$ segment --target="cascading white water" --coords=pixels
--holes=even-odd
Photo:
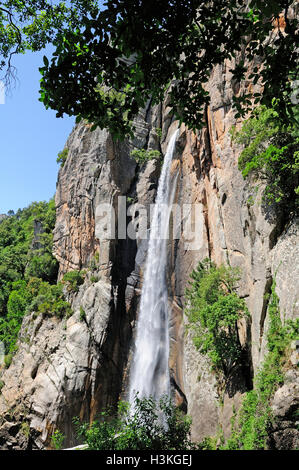
[[[173,202],[175,187],[171,188],[171,164],[174,152],[176,139],[179,131],[178,129],[172,136],[168,145],[159,181],[156,199],[152,217],[149,242],[143,286],[141,296],[133,363],[131,368],[129,394],[129,401],[132,405],[137,391],[139,398],[152,396],[156,399],[165,394],[170,395],[170,379],[168,362],[169,356],[169,331],[168,296],[166,276],[167,256],[167,244],[171,206]]]

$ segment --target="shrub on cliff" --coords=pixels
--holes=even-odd
[[[230,438],[222,448],[227,449],[255,450],[268,448],[269,438],[274,421],[271,405],[271,401],[276,390],[283,385],[285,372],[289,359],[291,342],[299,337],[299,319],[293,320],[288,320],[283,323],[280,316],[279,303],[279,299],[275,291],[275,283],[273,283],[271,297],[268,310],[269,318],[269,325],[267,335],[267,348],[268,352],[255,377],[254,384],[254,389],[245,394],[241,407],[232,419],[232,433]],[[288,418],[291,422],[292,417],[288,415]]]
[[[0,340],[4,343],[6,350],[12,353],[16,350],[16,344],[24,315],[33,312],[37,314],[43,314],[49,316],[53,315],[59,318],[68,317],[73,313],[69,303],[65,299],[63,291],[63,287],[61,283],[52,285],[38,278],[31,278],[27,283],[24,279],[13,283],[7,304],[7,315],[0,319]]]
[[[65,148],[63,150],[59,152],[57,157],[56,162],[62,166],[60,167],[63,167],[67,159],[68,155],[68,150],[69,149]]]
[[[268,205],[274,204],[290,212],[298,208],[299,182],[299,135],[298,128],[292,121],[287,125],[279,119],[279,114],[275,107],[267,108],[264,106],[260,106],[253,113],[249,119],[244,122],[239,132],[233,132],[233,139],[237,142],[246,146],[239,156],[239,166],[245,179],[250,176],[255,180],[261,181],[265,183],[263,194],[263,201]]]
[[[224,372],[225,376],[229,376],[234,367],[240,363],[243,351],[239,338],[238,331],[238,321],[248,315],[248,311],[244,300],[239,297],[235,291],[236,286],[239,276],[237,269],[222,265],[218,267],[208,259],[203,260],[196,269],[192,271],[189,286],[186,290],[187,305],[186,312],[189,322],[189,326],[194,331],[194,335],[193,339],[196,346],[200,349],[201,353],[206,354],[210,357],[212,364],[215,369]]]
[[[62,284],[66,285],[68,291],[71,292],[78,292],[80,285],[84,284],[85,271],[74,270],[68,272],[64,275],[62,280]]]
[[[62,284],[60,282],[56,285],[51,285],[38,279],[34,280],[39,284],[34,296],[33,297],[30,304],[27,305],[26,311],[27,313],[34,312],[51,316],[53,315],[59,318],[67,317],[71,316],[73,312],[69,303],[65,299],[63,288]],[[33,279],[28,283],[28,287],[30,290],[30,285],[34,279]]]
[[[137,163],[142,165],[144,163],[154,159],[158,160],[161,156],[161,152],[160,152],[156,150],[134,149],[133,151],[132,149],[131,155],[135,160]]]

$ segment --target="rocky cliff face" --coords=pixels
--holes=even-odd
[[[69,270],[86,270],[85,281],[77,293],[68,294],[74,313],[69,319],[60,320],[31,314],[24,319],[20,335],[19,348],[9,368],[2,375],[3,386],[0,398],[0,413],[1,417],[0,448],[44,448],[49,446],[51,433],[58,428],[69,437],[66,445],[76,444],[71,417],[77,416],[92,421],[99,409],[109,404],[115,404],[119,396],[125,397],[133,336],[147,246],[146,240],[135,240],[123,233],[120,221],[116,222],[116,236],[102,240],[109,227],[103,209],[110,206],[123,217],[125,202],[135,210],[125,218],[125,226],[140,222],[140,207],[148,207],[154,200],[159,174],[160,162],[153,160],[140,167],[129,155],[132,147],[165,150],[170,137],[179,124],[173,120],[166,98],[164,105],[152,107],[150,102],[136,122],[136,134],[134,142],[114,143],[106,131],[96,130],[91,133],[89,125],[81,124],[74,129],[67,142],[68,159],[59,172],[56,196],[57,218],[54,236],[54,253],[60,264],[59,277]],[[212,103],[206,111],[207,126],[196,134],[181,126],[171,173],[176,176],[176,203],[188,211],[196,203],[199,223],[192,241],[184,235],[169,242],[169,301],[172,308],[170,365],[173,390],[177,400],[193,417],[193,436],[197,439],[216,434],[220,422],[228,434],[233,403],[238,408],[242,393],[252,385],[252,377],[264,357],[266,349],[265,338],[268,322],[266,295],[269,291],[275,274],[282,316],[289,319],[299,314],[296,281],[298,277],[298,227],[295,220],[287,225],[264,212],[259,197],[243,179],[237,167],[240,148],[232,144],[229,131],[235,122],[231,104],[233,94],[239,92],[237,84],[232,82],[228,66],[219,66],[214,71],[208,84]],[[239,373],[224,398],[224,406],[220,408],[217,382],[206,359],[195,350],[190,333],[185,336],[184,293],[190,273],[199,261],[208,256],[218,264],[227,263],[241,268],[242,276],[238,293],[245,298],[252,317],[251,324],[240,324],[240,338],[248,348],[248,366]],[[295,405],[298,378],[294,370],[298,360],[295,350],[288,381],[275,395],[273,407],[282,424],[273,434],[274,448],[285,445],[286,430],[290,429],[288,415]],[[288,441],[291,447],[298,438],[298,433],[292,431]],[[162,139],[158,137],[156,128],[162,128]]]
[[[262,205],[260,192],[254,193],[249,184],[244,181],[237,167],[238,159],[241,149],[231,142],[230,129],[235,124],[234,113],[231,107],[232,97],[237,91],[236,85],[232,82],[228,66],[219,66],[214,70],[209,83],[211,104],[206,113],[208,126],[195,136],[189,132],[184,133],[186,140],[180,164],[181,180],[178,202],[200,203],[204,222],[202,237],[197,250],[186,253],[183,247],[183,240],[179,241],[176,252],[173,292],[179,306],[184,304],[184,289],[189,273],[203,257],[208,256],[218,264],[227,262],[232,266],[240,267],[242,275],[238,291],[240,296],[245,298],[251,315],[251,324],[243,324],[238,328],[241,341],[248,346],[248,367],[237,376],[224,397],[224,407],[219,407],[217,384],[205,357],[200,357],[189,338],[184,342],[183,352],[183,381],[189,412],[193,418],[194,437],[202,438],[206,435],[215,435],[220,421],[226,434],[229,430],[233,404],[238,409],[242,392],[252,386],[252,377],[263,360],[266,350],[266,335],[268,324],[268,307],[266,294],[270,293],[274,275],[276,280],[276,291],[280,299],[280,308],[283,319],[298,317],[298,292],[297,288],[298,264],[298,221],[294,220],[284,227],[282,221],[265,211]],[[298,363],[298,357],[295,353],[293,368]],[[298,388],[298,375],[292,376]]]

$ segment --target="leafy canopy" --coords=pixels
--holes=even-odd
[[[81,23],[82,17],[94,8],[95,1],[89,0],[71,0],[67,2],[56,0],[8,0],[0,2],[0,71],[7,85],[10,83],[15,71],[13,65],[13,56],[19,53],[23,53],[27,50],[36,51],[43,49],[47,44],[51,43],[59,37],[62,37],[64,28],[77,28]]]
[[[201,0],[130,0],[106,0],[103,8],[97,0],[71,0],[67,3],[38,0],[33,1],[9,0],[0,4],[0,52],[3,70],[10,70],[12,54],[27,50],[40,50],[48,43],[52,43],[56,49],[51,59],[44,57],[44,65],[41,69],[41,99],[47,108],[56,109],[58,117],[68,114],[83,118],[102,128],[109,128],[114,137],[121,138],[132,133],[134,120],[139,110],[150,100],[154,103],[161,101],[168,89],[170,97],[170,104],[177,118],[197,130],[203,123],[204,106],[209,103],[209,94],[205,87],[213,66],[220,64],[226,59],[231,59],[233,80],[239,83],[245,80],[254,85],[263,85],[253,91],[236,94],[233,99],[238,116],[244,115],[255,100],[269,106],[273,97],[279,97],[281,115],[288,119],[292,114],[291,97],[294,93],[293,84],[297,74],[298,54],[296,43],[298,36],[296,15],[291,15],[291,1],[273,0],[269,1],[253,0],[246,2],[239,0],[215,0],[208,2]],[[254,60],[254,67],[249,74],[247,64]],[[284,22],[277,19],[282,11],[285,17]]]
[[[252,94],[248,92],[234,96],[234,104],[239,116],[245,114],[245,109],[251,106],[251,98],[269,104],[273,96],[280,97],[282,115],[290,113],[291,78],[295,80],[297,59],[296,40],[296,20],[288,18],[289,2],[250,0],[248,8],[243,1],[232,0],[205,2],[201,0],[157,0],[149,2],[145,0],[106,0],[104,12],[94,11],[84,18],[79,28],[64,30],[64,37],[54,42],[56,49],[53,58],[42,67],[42,93],[41,98],[46,106],[57,110],[60,117],[65,113],[89,120],[102,127],[109,127],[115,137],[121,137],[133,131],[132,122],[139,109],[145,106],[150,98],[154,104],[162,100],[167,89],[170,94],[170,102],[176,117],[194,129],[200,128],[203,120],[203,107],[210,102],[205,86],[213,66],[223,63],[224,59],[236,59],[232,66],[233,80],[240,82],[246,79],[254,85],[259,84],[265,85],[262,94],[256,90]],[[275,18],[283,11],[285,15],[285,33],[280,29],[273,32]],[[255,59],[255,66],[249,75],[246,63]]]

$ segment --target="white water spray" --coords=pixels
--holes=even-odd
[[[171,164],[174,152],[176,139],[179,131],[178,129],[172,136],[168,145],[159,181],[156,199],[151,224],[150,235],[143,286],[141,295],[140,310],[137,325],[137,330],[134,355],[130,378],[129,401],[132,405],[137,391],[139,398],[152,396],[156,399],[165,394],[170,395],[170,380],[168,360],[169,356],[169,326],[168,295],[166,278],[167,256],[167,245],[171,207],[173,202],[175,187],[171,188]]]

